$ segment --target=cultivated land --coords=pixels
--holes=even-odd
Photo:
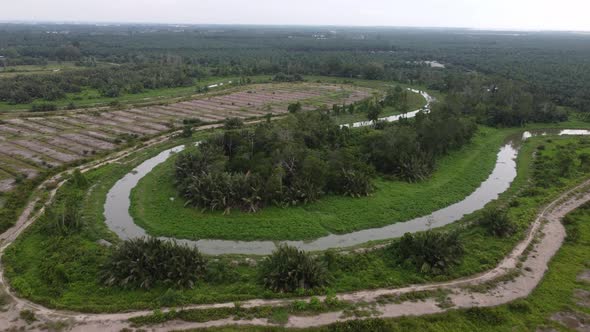
[[[0,120],[0,191],[8,191],[14,187],[16,178],[31,178],[46,170],[80,161],[98,154],[105,154],[130,141],[160,134],[182,126],[183,119],[198,120],[204,124],[219,122],[230,117],[245,119],[261,117],[267,114],[280,115],[286,113],[288,104],[300,100],[305,110],[312,109],[320,105],[349,104],[366,98],[372,95],[373,89],[348,85],[305,83],[289,84],[288,83],[253,85],[221,93],[212,93],[194,99],[163,105],[117,110],[88,110],[59,112],[55,115],[47,114],[24,113],[16,115],[3,115]]]

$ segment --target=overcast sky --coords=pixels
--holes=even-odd
[[[176,23],[213,24],[350,25],[377,26],[454,27],[505,29],[562,30],[579,30],[590,31],[590,0],[365,0],[0,0],[0,21],[55,21]]]

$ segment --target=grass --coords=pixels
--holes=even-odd
[[[202,212],[196,208],[184,207],[184,201],[178,197],[173,184],[173,166],[174,158],[158,166],[139,183],[132,193],[132,205],[130,210],[137,223],[154,236],[167,236],[189,239],[209,238],[239,240],[290,240],[313,239],[333,233],[341,234],[363,229],[378,227],[423,216],[461,200],[476,189],[490,174],[495,164],[497,152],[508,134],[516,131],[512,129],[502,130],[481,127],[473,142],[461,149],[450,154],[439,161],[437,170],[431,178],[419,183],[411,183],[381,179],[377,179],[376,184],[377,190],[371,197],[357,198],[329,196],[309,205],[288,208],[270,207],[253,214],[233,211],[228,215],[224,215],[219,212]]]
[[[8,78],[13,77],[19,75],[29,75],[46,74],[50,74],[62,71],[75,70],[86,69],[86,67],[76,66],[75,62],[70,61],[66,61],[60,62],[52,61],[45,65],[24,65],[5,67],[0,67],[0,78]],[[98,63],[98,65],[105,67],[110,65],[106,63]]]
[[[33,104],[38,104],[44,102],[54,104],[58,107],[66,107],[70,102],[74,103],[77,107],[83,107],[106,106],[111,102],[116,101],[123,105],[130,104],[156,102],[166,102],[178,98],[191,96],[196,94],[196,87],[238,79],[235,77],[212,77],[199,81],[195,81],[194,85],[186,87],[168,88],[149,90],[136,94],[124,94],[116,98],[102,97],[97,90],[85,88],[82,92],[74,94],[67,94],[66,98],[54,101],[49,101],[39,100],[32,103],[12,105],[6,102],[0,102],[0,112],[19,110],[29,110]],[[216,88],[211,91],[216,91],[220,88]],[[260,77],[256,80],[264,78]]]
[[[501,196],[499,205],[517,200],[518,204],[511,204],[510,214],[518,218],[521,231],[508,238],[491,237],[481,226],[465,226],[480,216],[477,212],[448,227],[461,229],[461,238],[465,246],[466,255],[460,264],[450,269],[446,275],[434,277],[419,273],[413,267],[393,266],[388,250],[382,249],[360,254],[338,255],[329,260],[333,279],[330,288],[292,294],[278,294],[265,290],[257,281],[258,269],[238,256],[217,256],[218,261],[211,265],[205,280],[199,281],[193,289],[171,290],[164,285],[148,290],[123,289],[115,287],[105,287],[99,282],[98,274],[111,249],[98,244],[98,239],[106,239],[114,244],[119,240],[106,229],[102,209],[106,193],[114,183],[132,167],[159,152],[160,148],[150,148],[117,163],[98,169],[87,174],[92,188],[82,203],[82,209],[86,227],[79,233],[66,237],[52,236],[43,230],[43,220],[36,222],[10,247],[3,258],[6,274],[12,287],[22,296],[50,307],[91,312],[113,312],[134,309],[154,309],[163,306],[180,306],[193,303],[230,302],[258,298],[281,298],[386,287],[397,287],[434,281],[448,280],[481,272],[495,266],[523,235],[523,231],[535,217],[538,209],[567,188],[580,181],[584,174],[577,173],[572,178],[562,179],[560,186],[532,191],[528,196],[514,199],[515,193],[520,192],[528,185],[533,151],[541,144],[546,145],[546,151],[550,151],[555,142],[565,143],[576,138],[560,138],[548,143],[542,138],[536,138],[526,143],[518,160],[519,174],[511,189]],[[67,194],[68,187],[63,187],[59,195]],[[177,295],[170,296],[171,291]]]

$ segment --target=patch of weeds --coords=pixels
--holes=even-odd
[[[466,316],[469,320],[477,324],[484,323],[490,325],[499,325],[505,322],[506,318],[495,310],[495,308],[487,308],[473,307],[461,313]]]
[[[60,320],[58,321],[49,321],[39,326],[40,329],[45,331],[54,332],[59,332],[68,330],[72,326],[72,322],[67,320]]]
[[[434,299],[442,298],[446,298],[450,291],[441,289],[437,289],[437,290],[417,291],[400,294],[390,294],[382,295],[377,298],[377,303],[382,304],[393,303],[400,304],[408,301],[412,302],[416,302],[420,301],[423,302],[431,298],[436,298]]]
[[[25,310],[20,311],[19,316],[20,318],[29,324],[33,323],[33,322],[37,321],[37,319],[33,311],[25,309]]]
[[[284,324],[288,321],[290,314],[304,315],[312,315],[320,313],[348,309],[352,307],[350,303],[338,300],[335,295],[328,295],[323,303],[318,297],[313,297],[308,301],[298,300],[286,305],[278,306],[264,306],[245,308],[238,302],[234,303],[233,307],[212,308],[204,309],[190,309],[177,311],[173,310],[166,312],[159,310],[155,310],[151,315],[136,317],[129,319],[134,327],[149,325],[159,324],[176,319],[191,322],[204,322],[232,318],[235,320],[251,320],[257,318],[261,319],[266,317],[271,323],[278,324]]]
[[[532,310],[528,302],[524,300],[517,300],[508,304],[508,309],[512,312],[520,314],[528,314],[532,312]]]
[[[464,286],[463,288],[469,291],[477,293],[485,293],[495,288],[502,283],[507,283],[512,281],[519,276],[523,272],[519,269],[516,268],[509,271],[505,274],[499,277],[480,284]]]
[[[281,308],[277,310],[273,310],[272,313],[268,319],[268,322],[274,324],[278,324],[283,325],[287,323],[289,319],[289,313],[285,308]]]
[[[0,290],[0,311],[4,311],[6,310],[6,306],[10,303],[10,297],[7,293],[2,290]]]
[[[452,292],[448,291],[450,292],[439,292],[439,293],[435,299],[436,302],[438,307],[442,309],[447,309],[455,306],[455,305],[452,301],[449,295]]]

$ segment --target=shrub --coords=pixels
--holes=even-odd
[[[423,273],[435,275],[443,274],[451,267],[459,263],[464,253],[464,248],[460,240],[457,232],[436,232],[429,230],[430,231],[412,234],[407,232],[400,240],[393,243],[389,248],[398,264],[409,264],[413,266]]]
[[[227,118],[224,122],[224,129],[227,130],[233,130],[242,128],[244,125],[243,121],[239,118],[232,117],[234,118]]]
[[[36,104],[32,105],[31,110],[33,112],[47,112],[56,111],[57,109],[56,105],[44,103],[45,104]]]
[[[484,211],[483,216],[479,222],[488,232],[491,235],[499,237],[504,237],[512,235],[516,231],[516,227],[507,214],[506,210],[499,210],[489,209]]]
[[[168,284],[179,287],[192,288],[199,279],[206,273],[206,260],[196,248],[191,248],[185,245],[179,245],[175,242],[160,240],[156,238],[140,239],[127,240],[114,249],[106,264],[102,268],[101,278],[103,283],[110,286],[118,286],[126,288],[142,288],[149,289],[160,283]]]
[[[87,187],[89,183],[85,176],[81,173],[79,169],[76,169],[72,174],[70,180],[73,185],[77,188],[83,189]]]
[[[185,125],[183,128],[182,133],[181,131],[180,137],[184,138],[188,138],[192,137],[193,133],[193,131],[191,125]]]
[[[564,226],[566,230],[566,236],[565,241],[568,243],[577,243],[580,237],[580,233],[579,224],[576,218],[570,214],[568,214],[562,219],[562,223]]]
[[[187,119],[183,119],[183,124],[185,125],[200,126],[204,124],[204,123],[201,119],[197,118],[185,118]]]
[[[295,102],[297,103],[292,103],[288,105],[288,112],[291,113],[296,113],[302,110],[302,104],[299,102]]]
[[[28,323],[26,324],[30,324],[36,321],[37,321],[37,319],[33,311],[25,309],[25,310],[20,311],[19,316],[22,319]]]
[[[82,215],[80,211],[80,199],[79,195],[71,193],[63,198],[63,202],[55,207],[48,210],[47,211],[44,217],[45,222],[43,225],[45,230],[48,234],[59,235],[70,235],[77,232],[82,229],[83,224]]]
[[[350,169],[342,169],[342,186],[343,187],[339,188],[344,195],[354,197],[368,196],[374,190],[371,179],[367,174],[361,171]]]
[[[486,308],[474,307],[466,310],[463,313],[469,320],[478,324],[483,323],[489,325],[498,325],[502,324],[507,320],[494,308]]]
[[[277,292],[292,292],[298,289],[310,289],[327,285],[329,281],[329,276],[327,270],[320,260],[314,258],[309,254],[296,248],[285,245],[281,245],[272,255],[268,257],[261,263],[260,270],[260,282],[267,288]]]

